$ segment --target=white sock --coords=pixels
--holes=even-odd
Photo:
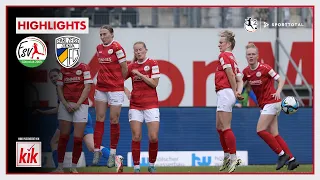
[[[284,155],[284,151],[283,150],[277,155],[280,156]]]
[[[154,166],[154,163],[149,163],[149,166]]]
[[[77,164],[73,163],[72,164],[72,168],[76,168],[77,166]]]
[[[230,154],[232,162],[233,161],[237,159],[237,158],[236,154]]]
[[[116,154],[116,149],[110,149],[110,156],[111,154],[114,155]]]
[[[231,153],[224,153],[224,158],[229,158],[230,154]]]
[[[290,162],[296,159],[293,157],[288,161]]]
[[[134,165],[134,169],[140,169],[140,165]]]

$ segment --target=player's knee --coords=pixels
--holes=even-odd
[[[155,133],[151,133],[149,136],[149,141],[153,143],[158,141],[158,135]]]
[[[141,141],[142,138],[141,133],[132,133],[132,140],[135,141]]]
[[[110,120],[111,124],[117,124],[119,121],[119,116],[121,115],[117,114],[112,115],[110,116]]]
[[[97,114],[96,116],[96,120],[101,122],[105,120],[105,114]]]

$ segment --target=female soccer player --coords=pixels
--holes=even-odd
[[[132,87],[133,87],[130,100],[129,119],[130,124],[132,133],[132,153],[134,165],[134,172],[139,173],[140,171],[140,145],[142,129],[142,124],[145,120],[148,129],[149,145],[149,165],[148,170],[150,173],[157,172],[154,164],[157,158],[158,148],[158,137],[160,117],[158,98],[156,88],[158,86],[160,75],[158,64],[156,61],[146,57],[147,50],[146,46],[144,42],[136,42],[134,45],[134,54],[135,60],[129,65],[129,69],[127,78],[131,77],[132,81]]]
[[[88,114],[88,121],[85,128],[84,135],[83,139],[89,151],[92,152],[94,151],[94,143],[93,134],[92,119],[89,113]],[[57,120],[57,128],[52,138],[51,139],[50,143],[52,154],[52,158],[54,162],[56,169],[58,166],[58,162],[57,149],[60,135],[59,124]],[[57,82],[59,75],[60,71],[58,68],[54,68],[49,71],[49,76],[50,80],[53,85],[57,86]],[[58,111],[58,106],[56,107],[48,110],[35,109],[37,111],[33,113],[37,113],[45,115],[56,114]],[[102,146],[100,147],[102,154],[103,157],[108,158],[110,153],[110,149]],[[120,172],[121,168],[123,165],[122,161],[121,164],[117,164],[117,172]],[[59,106],[60,102],[58,98],[57,102]],[[72,128],[71,132],[72,134],[73,130]]]
[[[224,152],[224,157],[223,164],[220,169],[221,171],[229,167],[229,172],[233,172],[236,168],[241,163],[241,159],[237,159],[236,152],[236,141],[235,137],[231,128],[232,109],[237,99],[242,100],[243,98],[241,95],[243,84],[240,71],[239,71],[234,55],[231,53],[235,46],[235,37],[234,33],[228,30],[224,30],[220,35],[219,46],[220,52],[219,59],[220,63],[215,74],[215,83],[217,95],[216,127],[220,137],[220,141]]]
[[[127,75],[128,68],[126,60],[126,54],[124,50],[121,45],[117,42],[113,40],[114,36],[114,32],[112,26],[105,25],[100,28],[100,37],[102,44],[97,45],[97,55],[100,65],[100,69],[98,73],[95,94],[96,123],[95,127],[94,136],[94,144],[95,148],[94,151],[93,165],[99,164],[98,163],[102,154],[100,148],[104,131],[104,125],[105,117],[108,105],[110,105],[110,154],[107,165],[109,167],[114,167],[115,163],[116,149],[118,144],[120,133],[119,118],[122,105],[124,101],[124,79]]]
[[[262,110],[257,126],[257,133],[269,146],[279,157],[277,164],[276,170],[280,169],[284,166],[287,161],[289,161],[288,170],[292,170],[298,167],[299,163],[295,159],[289,149],[286,143],[279,134],[278,127],[278,122],[277,117],[281,111],[281,100],[280,95],[285,81],[268,65],[263,63],[258,63],[258,49],[252,42],[246,46],[246,57],[248,65],[243,71],[243,82],[247,81],[251,86],[257,98],[259,106]],[[277,91],[274,87],[274,80],[278,82]]]
[[[58,166],[55,172],[63,172],[63,163],[67,145],[71,129],[73,122],[74,130],[74,137],[72,157],[72,168],[70,168],[70,172],[77,173],[76,167],[82,151],[82,142],[85,129],[88,119],[88,110],[89,106],[88,97],[90,91],[91,85],[93,81],[90,73],[89,66],[83,63],[77,63],[74,67],[70,68],[66,68],[62,67],[57,84],[58,95],[61,103],[59,104],[58,115],[59,122],[60,136],[58,146]]]

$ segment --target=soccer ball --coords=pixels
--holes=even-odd
[[[298,108],[299,108],[299,104],[297,100],[292,96],[287,96],[286,98],[282,100],[281,104],[281,108],[284,113],[288,114],[292,114],[296,112],[297,112]]]

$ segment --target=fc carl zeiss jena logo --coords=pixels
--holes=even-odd
[[[59,64],[66,68],[70,68],[74,66],[79,60],[80,56],[80,38],[79,38],[75,36],[60,36],[55,39],[56,55]]]

